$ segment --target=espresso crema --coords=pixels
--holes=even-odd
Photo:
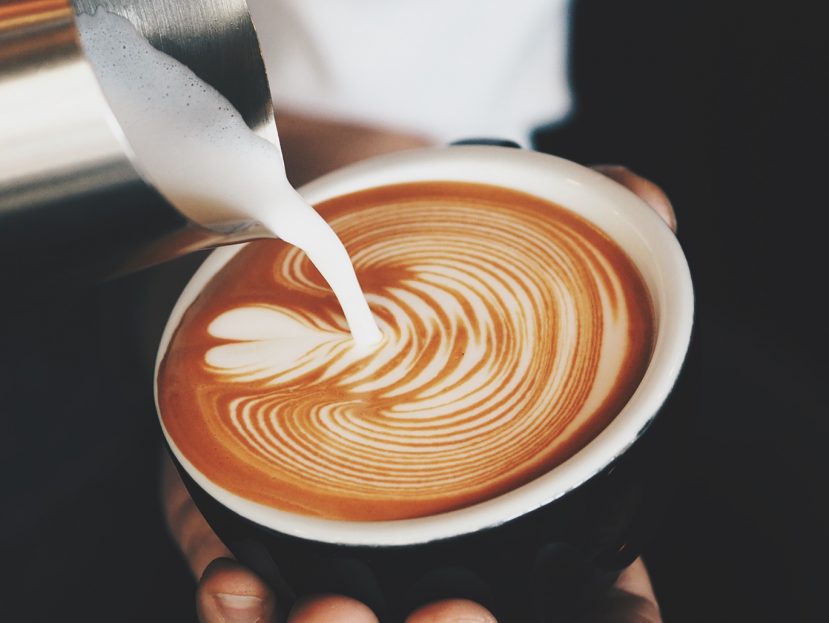
[[[336,299],[302,251],[276,240],[248,244],[214,277],[183,316],[159,369],[158,398],[162,420],[171,439],[195,468],[219,486],[245,498],[284,510],[336,519],[385,520],[429,515],[481,502],[522,485],[566,460],[594,438],[619,412],[635,390],[647,367],[654,339],[653,309],[642,278],[628,256],[599,229],[562,207],[522,193],[485,185],[435,182],[394,185],[368,190],[326,201],[316,207],[344,242],[384,339],[374,346],[355,345]]]

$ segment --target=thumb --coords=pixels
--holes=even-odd
[[[671,203],[664,191],[653,182],[622,166],[616,165],[595,165],[591,168],[621,184],[636,194],[658,213],[670,228],[676,233],[677,227],[677,221],[675,212]]]
[[[249,569],[229,558],[218,558],[207,566],[200,580],[196,595],[197,612],[201,623],[267,623],[275,621],[276,602],[274,594],[263,580]]]

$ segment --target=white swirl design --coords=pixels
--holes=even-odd
[[[291,510],[350,519],[408,517],[436,512],[486,499],[533,478],[573,454],[612,419],[640,381],[651,349],[650,305],[639,275],[621,251],[597,230],[565,210],[518,193],[462,184],[417,184],[366,191],[319,207],[344,242],[385,339],[370,350],[354,346],[333,297],[300,250],[282,245],[244,251],[218,277],[226,282],[257,278],[252,266],[270,266],[268,291],[259,282],[248,291],[238,284],[221,306],[208,305],[176,335],[194,339],[203,330],[200,348],[187,350],[191,359],[202,353],[203,395],[195,403],[212,410],[202,417],[222,423],[220,434],[232,438],[233,456],[253,469],[263,487],[274,485],[275,495],[245,494]]]

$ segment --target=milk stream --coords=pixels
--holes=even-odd
[[[190,69],[152,47],[125,18],[99,9],[94,15],[81,14],[77,17],[82,43],[108,101],[147,178],[182,213],[203,222],[229,223],[257,221],[283,240],[303,250],[333,290],[341,306],[355,342],[359,345],[373,345],[382,337],[361,290],[348,255],[337,235],[291,186],[286,177],[281,149],[250,130],[239,113],[221,94],[198,78]]]

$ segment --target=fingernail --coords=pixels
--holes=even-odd
[[[264,607],[263,600],[258,597],[250,595],[242,595],[223,593],[217,593],[215,596],[216,605],[223,619],[224,623],[256,623],[262,619],[264,614]]]

